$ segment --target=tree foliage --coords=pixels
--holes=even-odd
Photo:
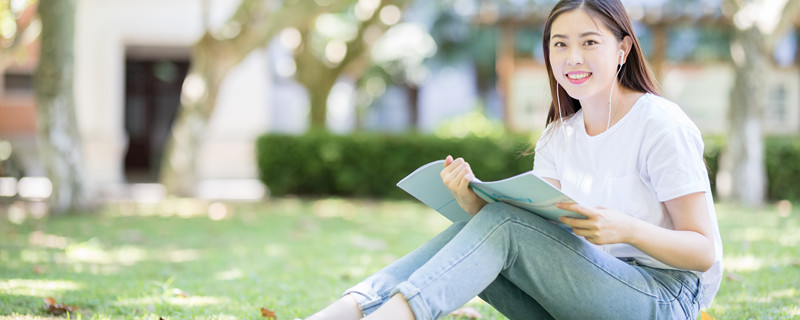
[[[372,63],[368,54],[371,47],[380,35],[398,21],[388,22],[386,17],[388,10],[398,14],[402,7],[412,1],[404,0],[362,1],[342,1],[344,10],[333,12],[308,20],[297,28],[304,42],[293,51],[297,70],[295,79],[307,89],[311,104],[311,128],[324,129],[326,124],[328,96],[333,86],[342,74],[346,73],[356,79],[360,78]]]
[[[344,1],[317,1],[295,0],[276,1],[242,0],[236,11],[219,30],[207,30],[193,47],[189,71],[184,83],[181,95],[181,106],[166,147],[161,166],[161,181],[171,194],[184,195],[193,195],[196,182],[196,163],[201,140],[215,107],[221,84],[227,74],[255,49],[264,47],[282,30],[288,28],[298,28],[322,13],[341,10]]]

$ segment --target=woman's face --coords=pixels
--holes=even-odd
[[[560,14],[552,23],[549,47],[549,57],[554,76],[557,81],[567,92],[571,97],[580,100],[598,98],[604,96],[607,100],[611,85],[615,78],[620,57],[621,43],[615,39],[612,32],[601,23],[596,21],[583,10],[578,9]]]

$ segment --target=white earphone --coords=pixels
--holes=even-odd
[[[616,80],[620,72],[621,72],[622,66],[624,64],[624,60],[625,52],[622,48],[619,52],[620,57],[618,69],[614,78],[615,79],[612,83],[611,90],[608,103],[609,108],[607,124],[606,131],[610,128],[612,105],[611,106],[612,101],[614,86],[615,85],[617,80]]]

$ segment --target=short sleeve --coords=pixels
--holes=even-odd
[[[709,191],[708,183],[708,176],[703,156],[704,143],[697,128],[683,127],[678,127],[665,133],[652,144],[646,153],[646,160],[647,172],[658,200],[662,202],[693,193]]]
[[[534,165],[533,170],[535,174],[541,177],[545,177],[554,179],[561,180],[556,165],[553,146],[558,145],[551,142],[556,136],[549,131],[553,126],[549,126],[542,134],[536,143],[534,155]]]

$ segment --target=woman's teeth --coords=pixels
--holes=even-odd
[[[577,80],[583,79],[589,76],[591,74],[589,73],[575,73],[573,74],[567,74],[567,75],[570,79]]]

